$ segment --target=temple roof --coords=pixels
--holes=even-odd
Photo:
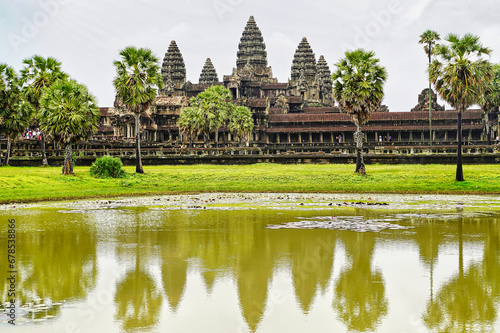
[[[208,85],[219,82],[218,77],[216,71],[212,62],[210,58],[207,58],[200,75],[199,82],[201,84],[206,84]]]
[[[164,57],[161,72],[165,83],[169,80],[179,89],[186,81],[186,70],[184,60],[176,43],[174,40],[172,40]]]
[[[292,64],[291,71],[291,77],[292,81],[298,81],[301,77],[302,71],[306,81],[310,84],[316,79],[317,69],[315,56],[306,38],[304,37],[298,46],[295,52],[294,57]]]
[[[242,71],[247,64],[255,70],[262,72],[267,66],[267,56],[266,47],[261,33],[255,21],[253,16],[250,16],[239,43],[237,55],[237,68],[238,72]]]
[[[285,123],[296,122],[300,123],[311,122],[351,122],[350,117],[344,113],[289,113],[287,114],[275,114],[270,116],[269,123]],[[405,126],[409,123],[403,121],[409,121],[413,123],[416,121],[423,121],[427,123],[429,118],[429,113],[426,111],[416,111],[412,112],[387,112],[373,113],[370,117],[369,122],[361,128],[372,126],[377,123],[390,122],[393,129],[397,129],[400,124]],[[474,121],[481,126],[483,110],[469,110],[461,115],[465,125],[467,120]],[[457,111],[454,110],[438,112],[432,115],[432,119],[436,122],[441,120],[456,121],[457,117]],[[455,129],[457,124],[453,123],[455,127]]]

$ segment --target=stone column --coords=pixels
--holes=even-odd
[[[291,138],[290,133],[287,133],[287,141],[290,145],[291,141]]]
[[[278,133],[276,134],[277,138],[277,143],[280,144],[281,143],[280,140],[280,133]]]
[[[320,143],[323,143],[324,142],[323,133],[324,132],[321,132],[319,133],[320,137]]]
[[[309,132],[309,143],[310,143],[314,142],[312,140],[312,134],[313,133]]]
[[[298,133],[298,137],[299,143],[302,143],[302,133]]]

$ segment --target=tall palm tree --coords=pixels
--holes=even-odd
[[[5,64],[0,64],[0,133],[6,134],[7,140],[7,148],[3,163],[4,165],[8,165],[9,161],[12,142],[14,140],[18,137],[29,124],[32,119],[33,114],[31,106],[23,99],[18,76],[13,68]],[[0,160],[0,165],[2,164]]]
[[[45,89],[51,86],[59,80],[63,80],[68,78],[68,75],[61,70],[61,62],[52,57],[45,58],[39,55],[34,56],[23,61],[25,66],[21,71],[21,81],[23,85],[23,90],[27,100],[34,108],[38,122],[40,122],[40,99]],[[42,157],[42,163],[44,166],[48,165],[45,149],[45,138],[43,130],[41,135]]]
[[[163,87],[163,81],[159,65],[159,59],[154,55],[150,49],[130,46],[120,51],[121,61],[113,61],[117,71],[117,75],[114,80],[113,83],[117,93],[117,97],[127,109],[135,114],[136,156],[136,173],[143,173],[140,146],[140,114],[147,111],[156,98],[158,90]]]
[[[432,30],[426,30],[420,37],[419,44],[424,44],[424,49],[428,57],[430,66],[432,59],[433,48],[436,44],[436,41],[440,41],[440,35],[436,32]],[[432,145],[432,98],[431,81],[429,77],[429,92],[428,90],[429,98],[429,121],[430,145]]]
[[[378,109],[384,96],[383,85],[387,78],[386,69],[379,64],[379,59],[375,55],[373,51],[366,51],[362,49],[345,52],[345,57],[336,63],[337,70],[331,75],[334,82],[334,95],[339,104],[340,109],[349,115],[357,127],[357,131],[354,134],[357,152],[356,167],[356,171],[364,175],[365,169],[362,152],[363,136],[360,125],[365,123],[369,120],[370,114]]]
[[[72,151],[72,144],[89,139],[97,129],[97,124],[100,116],[100,112],[96,102],[95,97],[90,94],[85,86],[72,81],[59,81],[49,88],[45,90],[40,100],[41,119],[40,126],[43,131],[52,137],[65,148],[65,156],[63,170],[63,175],[73,174]]]
[[[462,113],[469,107],[475,104],[481,104],[484,99],[484,95],[493,75],[493,67],[483,56],[491,54],[491,49],[484,47],[480,42],[478,37],[471,34],[466,34],[462,37],[455,34],[449,34],[445,39],[450,45],[438,45],[435,49],[435,58],[429,67],[429,75],[431,80],[440,96],[458,111],[457,120],[457,138],[458,142],[457,159],[456,181],[463,181],[462,156]]]
[[[254,123],[251,112],[247,107],[243,106],[236,106],[232,111],[229,117],[228,129],[233,133],[236,142],[240,142],[243,137],[247,134],[251,133],[254,127]]]

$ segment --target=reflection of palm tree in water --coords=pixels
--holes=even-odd
[[[157,323],[163,299],[153,279],[147,271],[145,271],[141,264],[141,242],[142,244],[139,216],[137,214],[137,232],[136,259],[134,269],[126,273],[125,278],[117,284],[115,297],[116,309],[115,317],[122,326],[125,331],[136,331],[140,329],[150,328]],[[145,246],[148,250],[150,246]]]
[[[491,326],[497,317],[494,301],[498,294],[500,280],[498,276],[499,262],[499,239],[498,220],[490,223],[494,230],[488,230],[485,234],[484,258],[482,267],[476,263],[471,264],[468,269],[464,271],[463,256],[463,217],[458,222],[459,268],[459,274],[453,277],[441,288],[433,302],[429,302],[423,318],[427,327],[442,332],[487,332],[492,330]],[[491,276],[490,272],[496,272]]]
[[[19,275],[24,277],[18,281],[23,284],[17,286],[17,299],[24,303],[39,297],[46,303],[49,299],[53,302],[70,301],[80,301],[86,298],[88,293],[95,287],[97,274],[97,238],[94,231],[89,230],[89,226],[84,222],[81,214],[72,214],[71,227],[60,225],[60,221],[68,222],[59,216],[52,216],[48,218],[58,222],[53,224],[47,223],[44,231],[25,233],[18,233],[18,243],[23,245],[18,247],[18,259],[17,263]]]
[[[335,233],[331,232],[325,233],[324,230],[308,230],[300,235],[292,231],[289,237],[296,236],[290,240],[290,255],[291,259],[294,289],[300,306],[304,313],[308,313],[311,307],[315,295],[319,292],[324,292],[327,288],[328,283],[330,279],[333,267],[335,244]]]
[[[341,237],[344,241],[346,252],[351,261],[351,265],[342,271],[335,287],[335,298],[333,302],[333,306],[337,311],[342,322],[346,325],[349,330],[363,331],[374,331],[380,322],[383,316],[387,315],[388,303],[385,293],[385,285],[381,272],[372,269],[371,264],[372,257],[375,244],[375,235],[371,233],[365,233],[343,232]]]

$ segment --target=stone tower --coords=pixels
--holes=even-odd
[[[326,61],[322,60],[320,64],[316,64],[315,54],[313,52],[308,42],[307,38],[303,37],[295,52],[291,69],[291,78],[288,85],[289,94],[293,96],[300,96],[305,104],[323,104],[323,94],[321,91],[322,81],[324,77],[329,75],[329,70]],[[322,71],[320,76],[319,68]],[[331,101],[325,104],[331,104]]]
[[[162,91],[162,93],[169,96],[177,95],[175,96],[183,95],[183,89],[186,82],[186,72],[184,60],[177,45],[173,39],[170,44],[164,58],[161,71],[163,78],[164,84],[164,88]]]
[[[295,52],[294,57],[292,64],[291,71],[291,81],[298,81],[302,79],[305,79],[309,85],[313,84],[316,79],[317,71],[315,56],[306,38],[304,37],[299,44]]]
[[[321,102],[325,105],[331,105],[333,101],[332,90],[333,87],[331,77],[331,72],[325,59],[323,55],[321,55],[318,61],[317,66],[317,72],[319,84],[319,98]]]
[[[270,67],[267,67],[267,55],[266,48],[263,37],[260,30],[257,25],[253,16],[250,16],[242,35],[238,46],[237,57],[237,64],[236,73],[232,73],[244,77],[249,77],[254,80],[267,82],[272,79],[272,72]]]
[[[210,85],[219,82],[217,74],[213,64],[210,58],[207,58],[207,59],[200,75],[199,82],[201,84],[206,84]]]
[[[412,111],[428,111],[429,109],[429,88],[426,88],[419,94],[418,99],[418,103],[415,107],[410,110]],[[432,107],[432,111],[444,111],[445,109],[444,105],[439,105],[437,102],[437,96],[435,92],[431,89]]]

